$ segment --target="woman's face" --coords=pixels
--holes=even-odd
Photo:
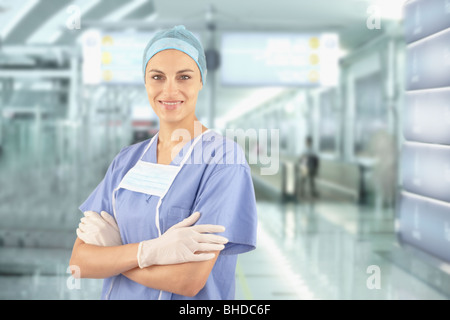
[[[149,61],[146,68],[146,88],[150,104],[160,120],[160,122],[177,123],[185,121],[189,122],[195,120],[195,107],[199,91],[202,89],[201,75],[197,65],[193,59],[183,52],[173,49],[168,49],[155,54]]]

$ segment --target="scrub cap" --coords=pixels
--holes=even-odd
[[[171,29],[159,31],[148,43],[144,51],[142,69],[143,67],[144,83],[145,81],[145,71],[149,60],[158,52],[169,49],[175,49],[185,53],[191,57],[195,61],[199,68],[203,85],[205,84],[207,70],[206,63],[206,59],[203,47],[197,38],[182,25],[174,27]]]

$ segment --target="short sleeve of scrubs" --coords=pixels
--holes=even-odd
[[[202,214],[196,224],[216,224],[225,226],[226,230],[221,235],[227,237],[229,241],[221,254],[240,254],[255,249],[256,243],[257,215],[254,190],[249,167],[242,164],[235,165],[225,165],[212,174],[205,183],[201,186],[193,212],[198,211]]]
[[[111,214],[113,212],[111,204],[112,202],[111,200],[113,188],[113,173],[116,161],[116,158],[110,165],[103,179],[100,183],[79,208],[83,212],[91,210],[96,212],[100,212],[103,210]]]

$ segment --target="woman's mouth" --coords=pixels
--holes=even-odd
[[[166,110],[174,110],[180,106],[184,102],[182,101],[165,101],[159,100],[160,105]]]

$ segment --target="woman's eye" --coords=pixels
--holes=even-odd
[[[163,78],[159,75],[155,75],[151,77],[153,80],[160,80]]]
[[[179,79],[184,80],[189,80],[191,77],[187,75],[183,75],[179,77],[181,78]]]

